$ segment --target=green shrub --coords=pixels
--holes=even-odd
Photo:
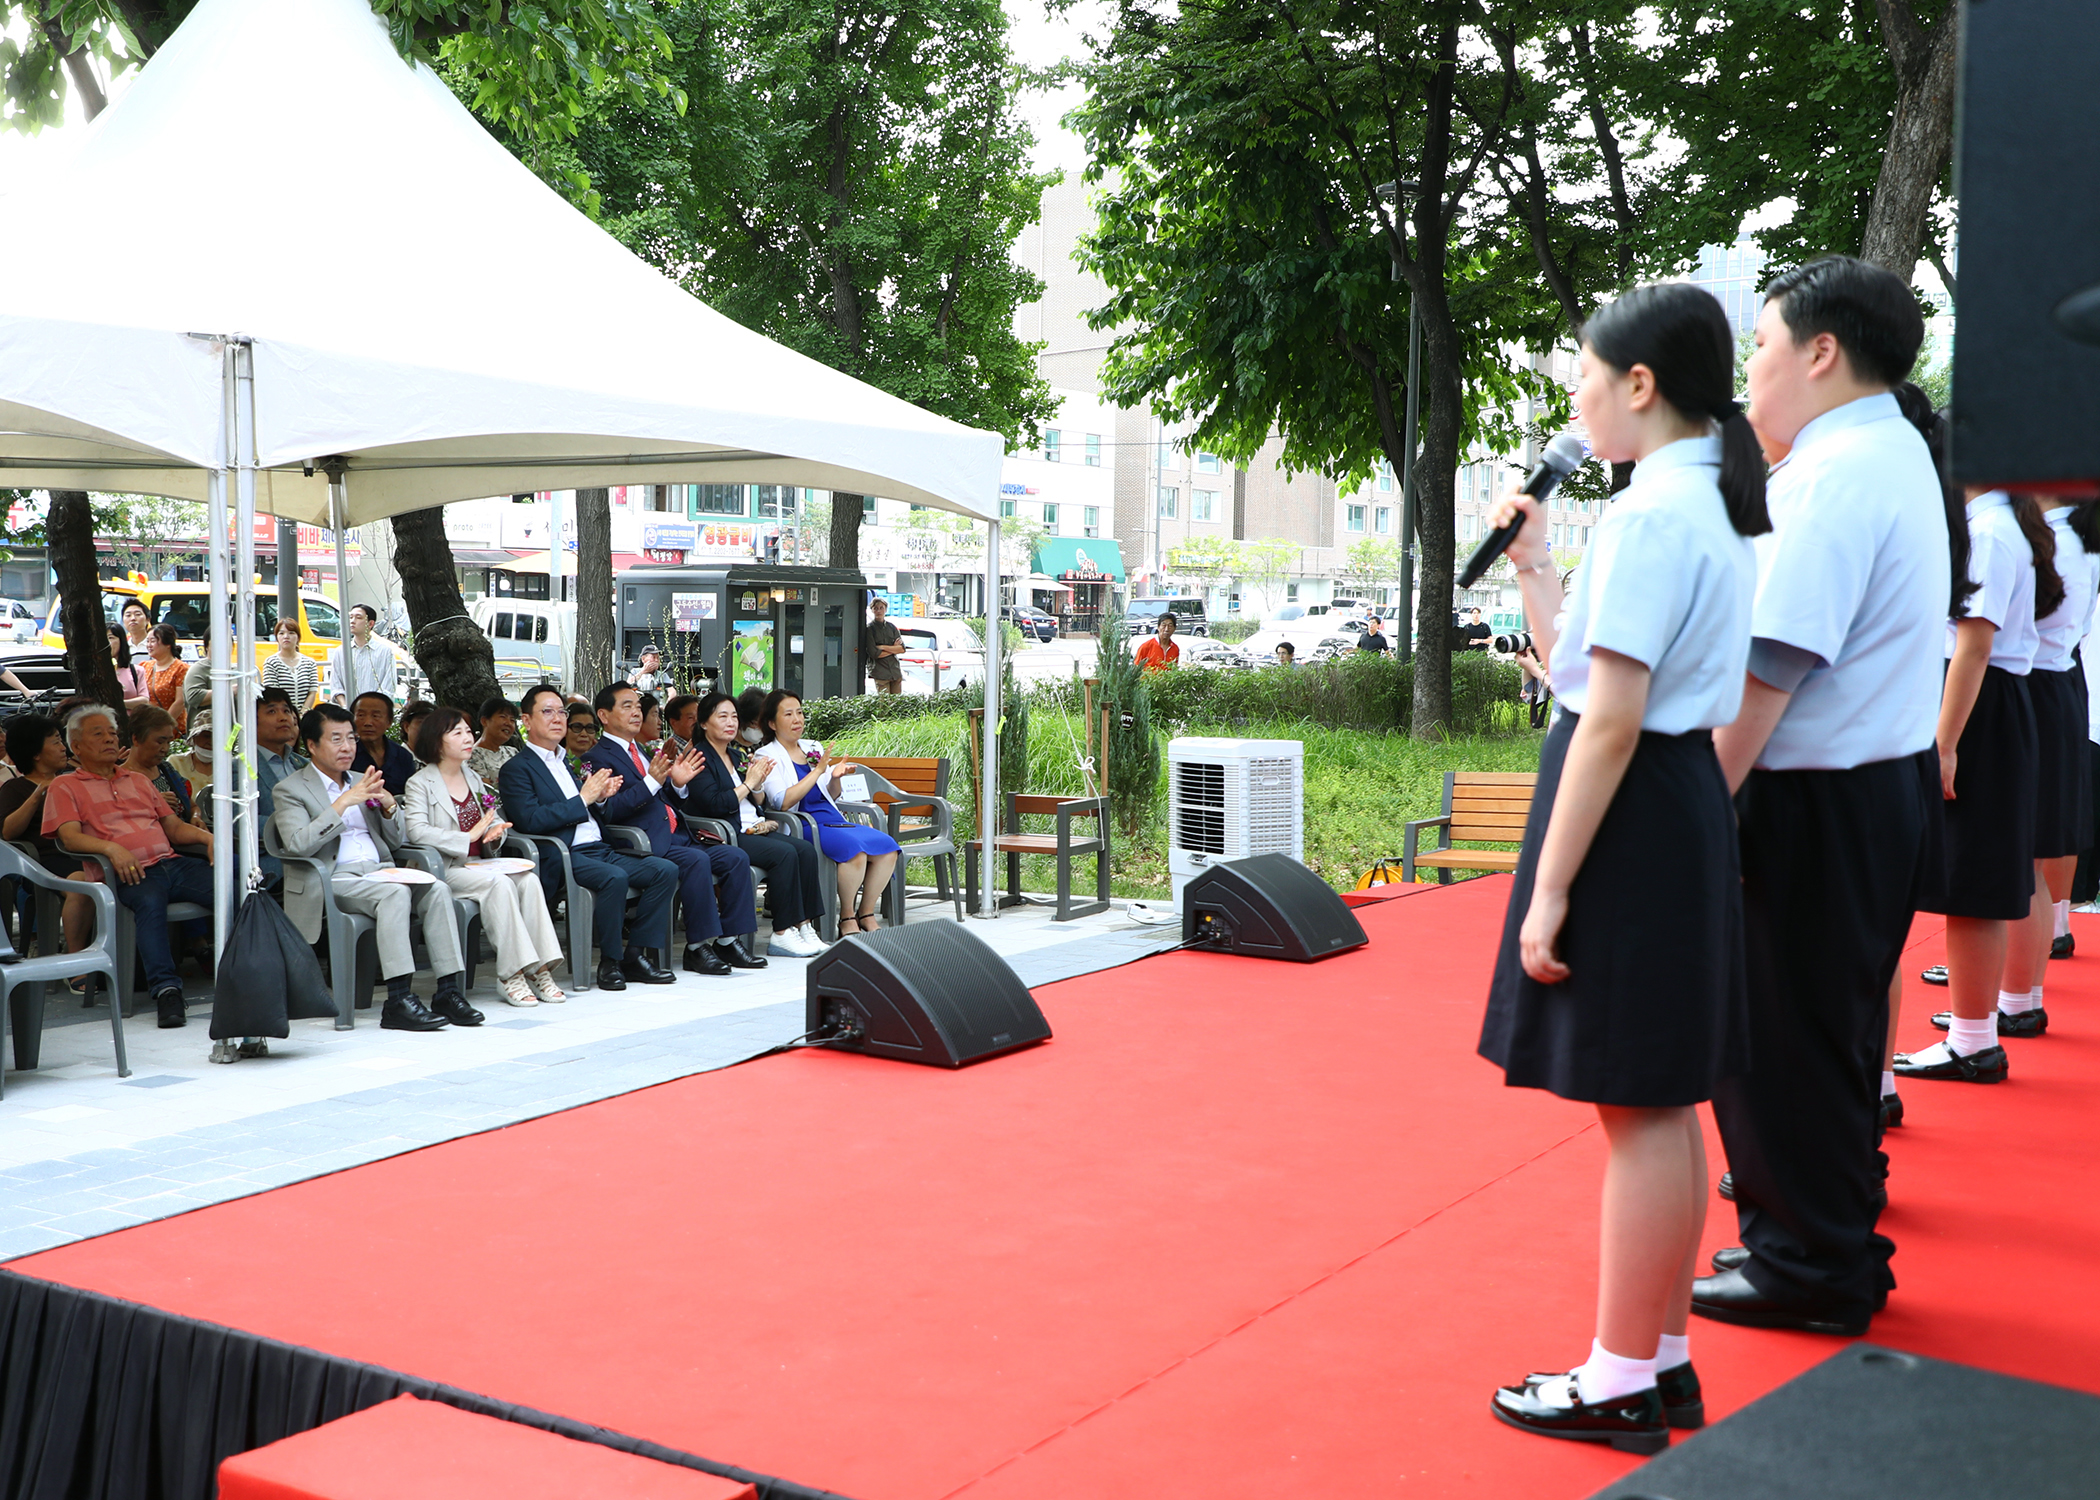
[[[1160,781],[1161,751],[1154,730],[1153,684],[1160,679],[1176,676],[1175,672],[1149,673],[1137,665],[1122,611],[1112,608],[1103,615],[1096,667],[1102,700],[1109,708],[1107,789],[1116,818],[1126,831],[1133,831],[1150,823]]]
[[[1247,671],[1182,668],[1150,682],[1155,717],[1163,726],[1297,720],[1329,728],[1382,732],[1405,728],[1410,721],[1413,663],[1399,663],[1389,655],[1352,654],[1333,661]],[[1517,695],[1523,676],[1516,666],[1481,653],[1457,653],[1452,659],[1453,709],[1450,733],[1455,736],[1506,734],[1528,730],[1528,716]]]
[[[1223,643],[1236,643],[1248,639],[1259,630],[1261,621],[1251,618],[1228,618],[1212,621],[1209,626],[1210,637]]]

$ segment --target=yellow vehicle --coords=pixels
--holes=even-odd
[[[201,632],[210,610],[210,585],[201,582],[103,580],[103,609],[109,624],[120,625],[123,606],[135,599],[145,607],[152,624],[168,623],[177,630],[184,656],[194,659],[201,644]],[[341,615],[336,603],[319,592],[301,589],[301,652],[325,666],[327,654],[341,643]],[[257,665],[276,652],[274,632],[279,603],[274,590],[259,591],[254,598]],[[57,627],[60,613],[55,609],[41,638],[43,645],[63,652],[64,637]]]

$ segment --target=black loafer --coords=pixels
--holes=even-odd
[[[1746,1247],[1740,1246],[1731,1246],[1715,1251],[1711,1258],[1711,1265],[1714,1272],[1721,1273],[1738,1270],[1752,1258]]]
[[[1538,1394],[1539,1380],[1533,1379],[1518,1385],[1499,1388],[1491,1401],[1491,1413],[1502,1422],[1522,1430],[1556,1438],[1605,1443],[1618,1450],[1651,1456],[1669,1446],[1669,1432],[1657,1387],[1602,1402],[1561,1407],[1542,1400]]]
[[[1739,1268],[1696,1279],[1692,1291],[1691,1312],[1711,1320],[1745,1326],[1790,1329],[1858,1338],[1866,1334],[1872,1315],[1771,1299],[1755,1287]]]
[[[460,994],[451,993],[438,996],[430,1007],[432,1011],[454,1025],[465,1027],[480,1026],[487,1018]]]
[[[717,950],[715,944],[709,943],[686,948],[682,964],[687,972],[716,977],[728,975],[733,971],[725,956]]]
[[[1735,1202],[1735,1189],[1732,1171],[1727,1171],[1722,1174],[1717,1185],[1718,1196],[1727,1201]]]
[[[2049,1024],[2045,1007],[2037,1007],[2026,1012],[2012,1015],[1999,1009],[1997,1016],[1997,1033],[1998,1037],[2031,1038],[2044,1034]],[[1950,1030],[1953,1013],[1949,1011],[1933,1014],[1931,1024],[1942,1032]]]
[[[1670,1369],[1657,1372],[1657,1390],[1662,1403],[1666,1424],[1673,1429],[1695,1430],[1704,1426],[1704,1411],[1702,1390],[1693,1365],[1688,1361]]]
[[[1882,1097],[1880,1108],[1881,1112],[1881,1122],[1884,1129],[1901,1127],[1904,1120],[1904,1104],[1899,1094],[1892,1092]]]
[[[652,984],[670,984],[676,982],[677,976],[673,971],[660,967],[645,954],[621,960],[620,971],[628,981]]]
[[[2067,932],[2060,936],[2053,938],[2049,954],[2050,959],[2067,959],[2075,955],[2075,935]]]
[[[607,959],[599,964],[595,976],[595,986],[606,990],[619,991],[626,989],[626,980],[619,961]]]
[[[1915,1064],[1909,1054],[1897,1054],[1892,1069],[1898,1077],[1960,1081],[1983,1084],[1995,1084],[2005,1081],[2009,1072],[2007,1055],[2003,1047],[1995,1045],[1980,1052],[1965,1056],[1948,1051],[1946,1061],[1929,1064]]]
[[[1943,987],[1949,984],[1947,967],[1943,964],[1929,967],[1921,972],[1920,977],[1924,983]]]

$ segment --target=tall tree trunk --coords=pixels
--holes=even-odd
[[[475,717],[482,702],[502,694],[494,668],[493,649],[483,630],[469,618],[458,584],[452,551],[444,532],[442,506],[393,516],[391,524],[395,540],[395,563],[413,636],[413,653],[428,678],[434,700]]]
[[[56,576],[67,668],[76,692],[121,710],[122,699],[106,634],[107,626],[96,562],[92,508],[87,491],[53,490],[47,522],[48,550]]]
[[[577,578],[577,623],[574,691],[592,695],[614,679],[615,656],[609,489],[597,488],[576,490]]]
[[[1416,524],[1421,556],[1417,608],[1417,640],[1412,687],[1412,735],[1425,739],[1442,736],[1451,718],[1451,619],[1455,564],[1455,477],[1461,432],[1461,346],[1448,301],[1440,286],[1421,299],[1423,406],[1420,453],[1415,466]]]
[[[864,499],[862,495],[836,492],[832,495],[828,551],[828,565],[835,568],[859,569],[859,543],[864,514]]]
[[[1933,198],[1946,172],[1952,149],[1959,7],[1951,3],[1929,30],[1917,24],[1910,0],[1876,0],[1882,31],[1897,77],[1897,96],[1889,140],[1871,203],[1860,253],[1863,260],[1889,269],[1908,282],[1925,243]]]

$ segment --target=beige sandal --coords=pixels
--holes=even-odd
[[[537,970],[526,973],[525,977],[540,1002],[551,1004],[564,1003],[568,997],[557,985],[553,978],[553,966],[549,964]]]
[[[506,1001],[514,1007],[529,1007],[539,1005],[539,1000],[521,972],[500,980],[501,988]]]

